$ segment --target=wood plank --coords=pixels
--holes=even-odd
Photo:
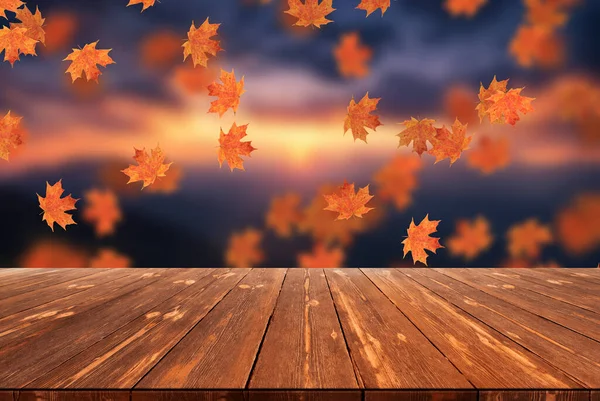
[[[592,391],[591,393],[590,400],[593,401],[600,401],[600,391]]]
[[[54,387],[65,388],[131,388],[163,357],[248,273],[250,269],[219,269],[193,283],[187,288],[102,340],[31,383],[27,387],[40,388]]]
[[[600,387],[600,343],[570,330],[562,326],[524,310],[430,269],[397,269],[402,273],[414,280],[454,305],[468,313],[534,353],[557,368],[567,373],[589,387],[594,388]],[[580,352],[585,349],[585,353]]]
[[[322,269],[290,269],[287,274],[270,324],[260,351],[256,365],[252,373],[248,388],[320,388],[358,388],[353,366],[337,317],[324,273]]]
[[[477,391],[469,391],[441,390],[402,391],[386,390],[365,390],[365,401],[477,401]]]
[[[364,388],[456,388],[473,388],[466,379],[380,291],[366,276],[356,269],[325,269],[326,274],[351,356],[358,369]]]
[[[396,270],[384,269],[362,269],[363,272],[452,363],[477,388],[580,388],[580,384],[572,380],[563,372],[553,367],[531,352],[466,313]]]
[[[138,317],[146,314],[153,308],[186,288],[185,280],[198,280],[206,274],[206,270],[192,269],[169,269],[161,276],[162,280],[152,285],[109,301],[106,303],[77,315],[60,320],[61,325],[40,335],[17,340],[0,349],[0,358],[4,363],[0,368],[0,388],[21,388],[44,374]],[[28,358],[22,358],[25,353]]]
[[[83,293],[79,293],[44,304],[34,308],[11,315],[0,319],[0,348],[16,340],[22,340],[26,338],[39,336],[46,332],[49,332],[63,325],[62,319],[71,318],[111,300],[148,286],[158,280],[169,269],[154,269],[150,271],[143,269],[126,269],[134,274],[110,284],[110,288],[99,286],[90,289]],[[4,303],[0,300],[0,306],[4,307]],[[172,270],[170,274],[175,274]]]
[[[589,391],[567,391],[563,390],[557,391],[516,390],[509,391],[480,391],[479,400],[482,401],[589,401]]]
[[[10,275],[14,274],[19,270],[16,268],[0,268],[0,279],[7,277]]]
[[[96,391],[15,391],[15,401],[129,401],[130,396],[128,391],[94,390]]]
[[[547,297],[555,299],[593,312],[600,313],[600,296],[592,294],[582,290],[575,292],[567,288],[565,284],[549,287],[547,282],[544,283],[542,277],[537,277],[533,272],[527,275],[519,274],[518,272],[496,271],[486,271],[484,273],[508,284],[541,294]]]
[[[322,391],[318,390],[301,391],[297,390],[277,391],[271,391],[251,390],[247,392],[247,400],[250,401],[362,401],[362,394],[360,390],[351,391],[329,390]]]
[[[14,401],[13,396],[13,391],[0,391],[0,401]]]
[[[193,391],[189,390],[153,390],[149,391],[143,390],[134,390],[132,393],[131,401],[248,401],[243,391],[203,390],[197,390]]]
[[[59,275],[62,269],[42,268],[15,268],[13,269],[8,269],[10,274],[8,274],[0,279],[0,287],[12,285],[21,281],[25,278],[30,277],[39,277],[47,275],[50,276],[55,276]]]
[[[286,269],[254,269],[193,329],[144,377],[136,387],[142,389],[183,387],[236,389],[245,387],[262,339],[282,285]]]
[[[7,286],[5,281],[0,288],[0,300],[15,296],[21,294],[34,291],[44,287],[61,283],[78,278],[93,275],[99,272],[95,269],[64,268],[44,274],[26,275],[22,277],[15,278],[14,282],[8,285]]]
[[[600,319],[596,313],[578,307],[511,285],[489,276],[475,272],[479,269],[439,269],[434,270],[510,303],[537,315],[569,328],[574,331],[587,336],[600,342]]]
[[[597,283],[600,283],[600,268],[560,268],[553,272],[566,278],[577,278],[581,280],[590,280]]]

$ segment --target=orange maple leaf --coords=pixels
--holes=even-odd
[[[19,0],[0,0],[0,17],[7,18],[6,13],[4,12],[9,11],[16,12],[18,8],[24,5],[25,3]]]
[[[533,110],[531,103],[536,98],[530,98],[519,95],[524,88],[520,88],[510,89],[507,93],[506,88],[508,80],[497,82],[495,76],[488,89],[485,89],[481,83],[479,95],[480,102],[475,109],[479,112],[480,122],[487,115],[491,123],[498,124],[507,123],[513,125],[520,119],[518,112],[525,114]]]
[[[193,21],[192,22],[188,35],[188,39],[182,46],[184,49],[184,62],[190,54],[195,68],[198,64],[204,67],[207,67],[208,55],[216,56],[218,52],[223,50],[220,46],[219,41],[212,39],[211,38],[217,35],[220,24],[209,24],[209,19],[208,17],[200,27],[196,28]]]
[[[10,23],[11,28],[15,26],[21,27],[27,29],[26,35],[31,38],[42,43],[45,43],[45,32],[43,28],[44,22],[45,20],[36,6],[36,12],[32,14],[32,13],[26,5],[22,8],[16,10],[16,19],[22,22],[18,23]]]
[[[196,94],[205,91],[208,85],[212,82],[216,80],[218,76],[218,72],[216,68],[210,67],[199,69],[187,64],[185,65],[178,66],[173,70],[172,81],[174,86],[188,94]]]
[[[324,210],[327,210],[339,213],[336,220],[348,219],[354,216],[361,218],[363,214],[367,213],[374,208],[365,206],[374,196],[369,194],[369,185],[366,186],[360,189],[355,193],[354,188],[354,183],[350,184],[345,182],[339,189],[340,192],[328,195],[323,195],[328,204]]]
[[[462,124],[457,118],[452,127],[452,133],[444,126],[441,128],[437,129],[437,134],[433,142],[432,141],[433,147],[429,151],[430,154],[436,157],[435,164],[447,158],[450,158],[450,166],[460,158],[462,151],[467,150],[472,138],[472,136],[466,137],[467,124]]]
[[[396,135],[400,137],[399,146],[409,146],[412,141],[413,145],[413,151],[421,156],[423,152],[427,151],[427,141],[433,143],[437,134],[436,128],[432,126],[435,120],[431,119],[426,119],[418,120],[411,116],[411,120],[407,120],[402,123],[407,128]]]
[[[374,174],[374,180],[377,184],[377,194],[381,199],[386,200],[391,199],[398,210],[404,210],[412,201],[412,193],[417,186],[417,174],[422,168],[422,162],[420,158],[414,154],[404,155],[399,154]]]
[[[524,257],[533,259],[538,257],[541,251],[541,247],[552,242],[553,238],[549,227],[545,225],[541,225],[536,219],[532,218],[521,223],[511,226],[507,232],[508,248],[509,253],[513,258]]]
[[[284,12],[298,18],[298,21],[293,25],[305,27],[312,25],[318,28],[333,21],[327,19],[326,16],[336,10],[332,6],[332,0],[322,0],[319,4],[319,0],[304,0],[304,4],[299,0],[288,0],[288,5],[290,9]]]
[[[169,174],[163,177],[159,177],[152,185],[148,187],[149,192],[158,193],[170,194],[176,192],[179,188],[179,184],[183,176],[183,171],[180,165],[173,165],[169,170]]]
[[[226,135],[221,128],[219,140],[218,161],[221,168],[223,163],[226,160],[232,172],[236,168],[244,171],[243,160],[240,156],[247,156],[251,157],[251,152],[257,149],[251,146],[251,141],[242,142],[241,139],[245,137],[248,124],[237,126],[235,121],[227,134]]]
[[[470,150],[467,155],[467,163],[472,167],[478,169],[483,173],[487,175],[492,173],[507,166],[510,161],[510,145],[509,140],[505,137],[501,137],[494,139],[484,135],[479,141],[474,149]]]
[[[220,80],[224,83],[222,84],[214,82],[208,86],[209,96],[218,96],[217,100],[211,102],[209,113],[218,113],[221,117],[230,108],[236,113],[240,102],[240,98],[244,92],[244,79],[243,75],[239,82],[236,82],[235,74],[233,68],[231,74],[221,69]]]
[[[29,37],[27,34],[27,28],[16,26],[10,28],[5,26],[0,31],[0,52],[4,51],[4,61],[9,61],[12,67],[15,61],[20,60],[20,54],[29,55],[36,55],[35,46],[38,41]]]
[[[419,225],[415,225],[413,218],[407,231],[408,235],[402,242],[404,245],[403,251],[404,253],[404,257],[411,251],[414,265],[418,261],[427,266],[427,259],[428,255],[426,252],[427,249],[435,254],[437,249],[444,248],[439,242],[440,238],[434,237],[430,237],[429,235],[436,232],[438,224],[442,220],[434,221],[430,221],[427,214]]]
[[[469,17],[473,17],[484,4],[486,4],[487,0],[446,0],[444,4],[444,8],[453,16],[458,16],[463,15]]]
[[[301,212],[299,209],[301,199],[299,195],[294,193],[290,193],[282,196],[273,198],[270,205],[270,208],[266,216],[266,227],[274,230],[276,234],[282,237],[289,237],[292,233],[294,227],[299,224],[303,217]]]
[[[141,12],[152,6],[154,6],[156,0],[129,0],[129,2],[127,5],[127,7],[133,5],[142,3],[142,8]]]
[[[46,197],[43,197],[37,194],[40,208],[43,210],[43,216],[42,221],[46,221],[49,227],[54,231],[54,223],[56,223],[64,229],[66,230],[66,226],[70,224],[76,224],[73,219],[72,215],[66,213],[66,211],[72,210],[76,210],[75,204],[79,199],[72,198],[71,194],[63,198],[60,198],[64,191],[61,180],[52,185],[46,182]]]
[[[571,254],[578,255],[592,251],[600,246],[600,192],[589,192],[576,196],[569,207],[564,209],[557,214],[555,224],[557,236],[562,246]]]
[[[114,64],[115,63],[108,54],[113,49],[106,49],[102,50],[96,49],[98,41],[85,45],[83,49],[72,49],[72,52],[62,61],[70,61],[72,62],[66,72],[71,74],[72,82],[73,82],[82,76],[85,71],[85,76],[88,81],[97,81],[99,76],[102,74],[97,65],[105,67],[110,64]]]
[[[456,222],[456,232],[454,236],[447,239],[447,246],[452,256],[462,256],[468,261],[473,259],[478,256],[481,252],[487,250],[493,241],[493,237],[490,232],[490,225],[488,220],[482,216],[478,216],[474,220],[470,221],[466,219],[461,219]]]
[[[19,258],[18,267],[29,268],[83,268],[88,266],[89,262],[89,255],[84,250],[62,241],[46,239],[36,242],[27,248]]]
[[[24,142],[22,136],[23,131],[19,128],[22,117],[18,116],[13,116],[9,110],[0,122],[0,158],[8,161],[11,152]]]
[[[142,61],[146,66],[153,68],[162,68],[169,67],[180,57],[181,45],[181,40],[178,34],[170,30],[162,30],[151,33],[144,38],[140,46],[140,53]]]
[[[390,6],[391,0],[361,0],[360,4],[355,9],[361,9],[367,11],[366,18],[372,13],[378,9],[382,9],[381,10],[382,17],[387,10]]]
[[[348,113],[344,123],[344,134],[350,129],[355,140],[360,139],[367,143],[366,137],[368,133],[364,127],[374,130],[381,125],[378,115],[370,115],[371,112],[375,111],[380,98],[376,98],[370,99],[367,92],[365,96],[357,104],[353,97],[347,109]]]
[[[166,173],[169,169],[172,163],[164,164],[165,155],[158,145],[151,152],[150,156],[145,150],[145,148],[141,150],[134,148],[135,154],[133,157],[138,164],[137,166],[133,165],[129,165],[129,167],[121,171],[130,178],[127,184],[139,181],[143,181],[142,189],[154,183],[158,177],[165,177]]]
[[[104,248],[99,250],[98,254],[92,258],[91,258],[89,266],[91,268],[127,268],[131,267],[131,259],[128,257],[115,251],[112,249]]]
[[[344,251],[338,247],[328,249],[323,243],[316,243],[311,253],[302,253],[298,255],[298,263],[300,268],[337,268],[341,267],[345,257]]]
[[[86,202],[86,207],[83,211],[83,219],[89,223],[94,224],[96,235],[100,237],[114,233],[114,228],[117,222],[121,221],[122,216],[117,197],[114,192],[107,190],[92,189],[84,194]]]
[[[358,32],[352,32],[343,35],[340,42],[333,52],[337,63],[338,70],[343,77],[354,77],[361,78],[367,76],[369,72],[369,68],[367,62],[372,58],[372,52],[370,48],[366,46],[361,46],[360,39]]]
[[[507,89],[508,79],[500,81],[497,81],[496,76],[494,76],[492,81],[487,89],[486,89],[481,82],[478,97],[480,102],[475,108],[478,112],[479,117],[481,122],[488,113],[489,107],[493,105],[493,101],[490,100],[491,96],[492,96],[498,93],[506,93]]]
[[[259,247],[263,234],[259,231],[253,228],[249,228],[240,233],[233,233],[230,238],[227,250],[225,256],[226,265],[238,268],[249,268],[261,263],[264,259],[264,253]]]
[[[568,18],[565,7],[561,2],[544,0],[524,0],[525,6],[527,10],[527,20],[534,25],[551,29],[562,26],[567,22]]]
[[[514,56],[518,64],[523,67],[531,67],[535,64],[539,64],[543,67],[553,67],[561,63],[564,59],[564,43],[553,30],[543,27],[542,26],[520,26],[510,44],[509,49],[510,53]]]
[[[63,11],[59,12],[55,12],[47,15],[45,27],[45,45],[44,50],[49,53],[55,52],[68,47],[69,43],[73,40],[76,29],[77,30],[79,23],[77,15],[71,12]]]
[[[477,103],[477,98],[468,87],[455,85],[451,87],[445,92],[444,99],[444,110],[446,115],[452,119],[458,119],[467,124],[478,123],[477,112],[474,107]]]

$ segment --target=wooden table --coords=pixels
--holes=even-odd
[[[497,400],[600,401],[600,269],[0,269],[0,400],[207,400],[403,401]]]

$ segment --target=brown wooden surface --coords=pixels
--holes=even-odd
[[[237,401],[493,401],[600,401],[600,269],[74,269],[1,269],[0,274],[0,401],[28,400]]]

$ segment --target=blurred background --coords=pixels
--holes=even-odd
[[[403,241],[412,218],[418,224],[428,213],[431,220],[441,220],[436,234],[444,247],[428,257],[429,267],[478,266],[532,266],[596,267],[600,259],[600,43],[600,2],[564,0],[487,0],[467,14],[440,0],[394,0],[384,15],[355,9],[359,0],[334,0],[333,22],[318,29],[292,26],[296,19],[284,13],[288,1],[196,0],[163,0],[141,12],[141,3],[127,7],[127,0],[31,0],[25,5],[33,11],[37,5],[45,20],[46,44],[37,43],[37,56],[23,56],[12,66],[7,62],[0,63],[0,112],[21,115],[26,142],[11,154],[10,161],[0,160],[1,265],[32,267],[150,267],[265,266],[366,267],[413,266],[410,253],[403,260]],[[472,145],[453,166],[424,153],[420,160],[408,147],[398,148],[398,134],[409,117],[436,119],[436,126],[450,126],[456,117],[467,123]],[[475,111],[480,83],[487,87],[494,76],[509,80],[509,88],[526,87],[521,94],[535,98],[533,109],[514,126],[480,123]],[[331,193],[346,180],[361,188],[369,183],[375,209],[361,220],[335,221],[336,213],[324,210],[323,193]],[[206,18],[220,25],[217,37],[224,51],[209,59],[208,68],[193,68],[191,58],[183,62],[182,44],[193,20],[198,27]],[[80,199],[73,214],[77,224],[51,230],[41,218],[37,195],[60,179],[66,194]],[[74,49],[98,40],[98,49],[107,49],[116,63],[103,68],[98,82],[71,81],[64,58]],[[140,182],[129,184],[121,170],[133,163],[134,148],[150,150],[159,145],[172,165],[166,176],[142,191]],[[247,138],[257,150],[244,160],[245,171],[220,168],[216,157],[220,126],[226,133],[233,122],[249,125]],[[377,112],[383,125],[368,134],[368,145],[342,130],[350,98],[361,99],[368,90],[370,97],[381,98]],[[223,117],[207,112],[212,100],[205,86],[218,79],[220,68],[245,78],[245,91],[236,115],[230,109]],[[82,213],[90,203],[84,195],[94,188],[115,193],[122,216],[109,235],[100,235]],[[362,46],[371,50],[367,73],[361,77],[342,77],[334,53],[344,34],[357,32]],[[462,218],[471,221],[480,215],[487,220],[491,241],[475,247],[469,257],[449,245]],[[510,229],[533,218],[552,238],[534,241],[534,252],[511,253],[511,241],[526,241],[508,235]],[[549,26],[541,8],[547,2],[561,18]],[[9,11],[1,21],[5,26],[15,18]],[[480,234],[462,241],[476,244]]]

